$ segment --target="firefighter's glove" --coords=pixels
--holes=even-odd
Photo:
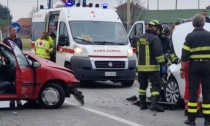
[[[165,65],[163,66],[161,66],[161,74],[165,74],[167,71],[167,66]]]

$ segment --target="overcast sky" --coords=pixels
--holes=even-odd
[[[37,8],[37,1],[38,1],[39,6],[41,4],[45,6],[46,9],[47,7],[47,2],[48,0],[0,0],[0,4],[6,6],[8,5],[12,15],[13,17],[13,21],[17,21],[20,18],[28,18],[29,16],[30,11],[31,13],[32,8]],[[203,9],[210,4],[210,0],[177,0],[177,7],[179,9],[199,9],[197,8]],[[157,5],[157,1],[159,1],[159,8],[160,10],[167,9],[175,9],[175,2],[176,0],[141,0],[142,5],[145,6],[146,9],[148,5],[147,2],[149,1],[149,9],[154,10],[158,8]],[[86,0],[88,4],[90,2],[97,3],[95,2],[101,3],[105,2],[109,4],[109,8],[111,8],[115,7],[119,5],[120,1],[124,1],[122,0]],[[58,0],[51,0],[54,1],[58,1],[53,5],[56,6],[57,4],[61,4],[62,3]],[[200,3],[199,6],[198,8],[198,3]],[[8,4],[7,3],[8,1]]]

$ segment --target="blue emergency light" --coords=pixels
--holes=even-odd
[[[76,0],[66,0],[66,6],[69,6],[70,7],[74,5],[74,1]]]
[[[102,6],[103,9],[107,9],[108,8],[108,4],[107,3],[103,3]]]

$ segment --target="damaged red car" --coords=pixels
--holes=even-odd
[[[38,102],[42,107],[51,109],[58,108],[63,104],[66,97],[70,97],[72,95],[82,104],[84,104],[84,97],[81,91],[78,91],[77,87],[79,86],[79,82],[74,76],[72,71],[56,64],[48,60],[37,57],[35,54],[28,52],[23,52],[19,49],[17,45],[11,41],[10,42],[11,48],[0,42],[0,100],[25,100],[29,102]]]

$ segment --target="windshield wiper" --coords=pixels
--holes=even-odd
[[[75,39],[80,40],[84,42],[93,43],[92,41],[88,41],[88,40],[81,38],[75,37],[72,39]]]
[[[125,43],[112,42],[102,41],[95,41],[93,42],[99,44],[104,45],[108,44],[119,45],[125,45]]]

